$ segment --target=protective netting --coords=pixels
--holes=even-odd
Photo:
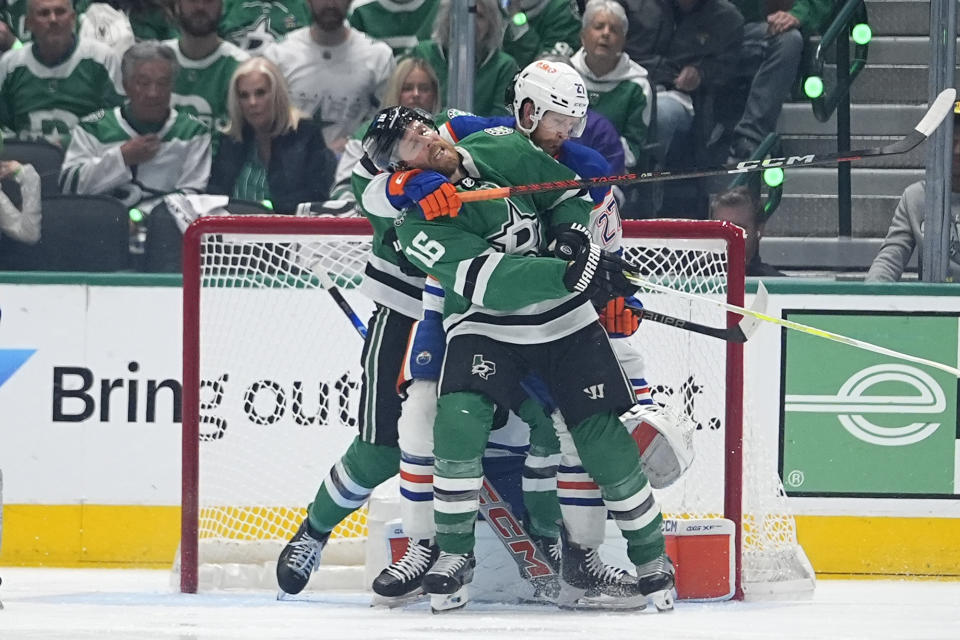
[[[358,290],[369,247],[368,235],[327,234],[324,220],[277,220],[270,233],[204,234],[200,247],[199,274],[185,274],[185,278],[199,277],[199,397],[198,568],[201,587],[238,586],[245,580],[270,585],[276,556],[296,530],[323,479],[356,434],[362,340],[321,285],[316,273],[328,273],[364,322],[373,306]],[[683,479],[657,495],[667,518],[722,517],[725,513],[727,454],[724,440],[727,429],[727,402],[742,389],[728,383],[727,342],[646,320],[632,339],[644,354],[646,374],[656,400],[684,421],[693,440],[697,458]],[[743,497],[743,574],[746,582],[784,583],[808,578],[796,565],[804,561],[776,474],[776,425],[767,425],[766,434],[749,428],[744,440],[743,486],[733,490]],[[650,282],[724,301],[729,283],[726,243],[720,238],[675,237],[688,222],[669,225],[671,236],[624,239],[625,255]],[[727,313],[718,307],[663,293],[642,291],[638,296],[649,310],[714,327],[727,327]],[[335,530],[322,562],[333,565],[364,562],[359,547],[366,534],[365,510],[358,510]],[[283,234],[290,225],[312,225],[309,236]],[[773,461],[761,459],[771,450],[761,439],[774,437]],[[655,235],[660,227],[652,222],[643,227]],[[252,581],[243,566],[256,566]]]

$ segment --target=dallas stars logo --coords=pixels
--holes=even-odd
[[[518,255],[535,255],[539,254],[540,238],[540,229],[539,220],[535,214],[521,211],[512,200],[506,198],[507,212],[507,219],[496,233],[488,238],[488,241],[502,253]]]
[[[473,358],[471,372],[472,375],[479,375],[482,379],[487,380],[492,375],[496,374],[496,367],[495,362],[486,360],[484,359],[482,354],[475,354]]]

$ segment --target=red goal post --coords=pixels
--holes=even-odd
[[[293,532],[330,464],[340,457],[355,432],[350,415],[356,408],[360,342],[352,327],[321,288],[313,270],[322,269],[331,276],[365,320],[372,306],[358,291],[371,232],[367,220],[273,216],[202,217],[188,228],[184,236],[183,347],[182,535],[178,565],[182,592],[194,592],[214,575],[236,576],[237,570],[205,571],[208,565],[253,563],[259,566],[256,578],[269,583],[277,553]],[[790,562],[797,544],[790,514],[783,514],[782,492],[744,516],[745,494],[743,408],[743,345],[645,321],[634,338],[642,342],[654,397],[691,423],[697,458],[684,479],[658,495],[667,518],[725,517],[735,522],[736,597],[742,597],[744,522],[747,528],[748,563],[768,553],[766,540],[751,543],[772,516],[776,521],[774,536],[784,536],[781,515],[791,522],[782,545],[776,541],[776,568],[756,571],[774,582],[783,581],[780,555]],[[684,220],[625,221],[624,253],[652,282],[744,305],[744,255],[742,230],[728,223]],[[637,295],[652,310],[716,327],[736,326],[740,316],[660,292]],[[363,512],[332,538],[363,540],[365,524]],[[218,577],[211,587],[224,586]]]

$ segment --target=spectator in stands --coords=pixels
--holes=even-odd
[[[440,0],[354,0],[348,20],[352,26],[375,39],[383,41],[391,47],[395,56],[399,57],[408,53],[421,41],[428,40]]]
[[[390,47],[349,26],[345,19],[350,0],[308,0],[312,15],[312,24],[290,33],[282,42],[269,46],[264,52],[264,56],[276,63],[286,78],[293,104],[322,125],[327,146],[338,155],[342,152],[347,141],[361,123],[371,117],[378,108],[387,81],[396,66]]]
[[[171,100],[178,110],[195,115],[212,129],[227,122],[227,95],[232,75],[241,62],[249,58],[248,54],[234,45],[221,39],[216,32],[222,9],[222,0],[176,0],[174,8],[181,30],[181,39],[163,42],[175,52],[180,69],[177,75]]]
[[[432,114],[440,110],[439,83],[431,66],[424,59],[408,57],[400,60],[386,87],[382,103],[384,107],[398,105],[421,109]],[[370,124],[369,120],[361,124],[348,142],[338,161],[332,197],[336,199],[353,200],[355,196],[351,187],[351,178],[355,165],[363,157],[362,140]]]
[[[630,58],[645,68],[657,92],[656,134],[662,156],[666,158],[675,134],[691,130],[693,122],[693,95],[702,88],[715,89],[727,84],[735,72],[743,35],[743,19],[738,10],[727,0],[620,0],[627,10],[630,37],[626,40],[625,49]]]
[[[759,254],[759,244],[762,237],[765,222],[762,218],[761,206],[755,190],[747,186],[739,186],[732,189],[713,195],[710,202],[710,219],[725,221],[735,224],[744,230],[745,242],[744,248],[746,265],[746,275],[757,277],[777,277],[786,275],[770,265],[763,262]]]
[[[774,131],[784,102],[788,97],[796,79],[803,49],[803,33],[808,35],[818,32],[833,10],[833,0],[795,0],[789,11],[778,10],[764,16],[763,10],[767,3],[761,0],[732,0],[745,18],[744,33],[739,62],[736,66],[738,77],[749,79],[749,88],[743,113],[734,130],[728,161],[733,163],[748,159],[768,134]]]
[[[305,0],[228,0],[220,22],[219,31],[224,38],[252,55],[260,55],[270,45],[282,40],[285,35],[296,30],[310,25],[310,7]]]
[[[498,5],[498,0],[477,0],[475,21],[476,37],[473,105],[471,111],[479,116],[507,115],[508,111],[503,103],[505,92],[519,69],[513,58],[501,49],[503,38],[503,18]],[[443,104],[458,107],[462,105],[451,104],[448,92],[448,55],[450,48],[450,21],[451,0],[442,0],[434,24],[432,40],[420,43],[410,55],[426,59],[432,67],[440,83],[440,99]]]
[[[202,192],[206,186],[210,170],[210,131],[200,121],[171,107],[171,93],[178,67],[175,54],[170,48],[156,41],[144,41],[134,45],[125,52],[122,61],[123,84],[129,99],[124,105],[86,117],[72,131],[72,139],[65,156],[60,176],[61,189],[66,193],[111,195],[147,214],[165,194]]]
[[[580,74],[585,82],[591,108],[608,118],[620,134],[625,155],[625,167],[632,168],[641,160],[642,150],[647,141],[647,129],[650,119],[650,104],[652,93],[645,69],[631,60],[622,49],[628,25],[623,7],[614,0],[590,0],[585,7],[581,35],[583,46],[571,59],[571,64]]]
[[[903,193],[894,213],[890,227],[878,253],[871,264],[866,278],[866,282],[894,282],[899,281],[915,249],[922,250],[926,202],[924,180],[909,185]],[[951,186],[951,215],[948,226],[950,236],[947,280],[951,282],[960,282],[960,115],[957,111],[960,107],[959,101],[955,107],[953,134],[953,144]]]
[[[337,160],[325,144],[321,127],[292,106],[284,77],[277,67],[268,60],[258,57],[242,63],[231,77],[228,99],[230,117],[214,158],[208,193],[223,194],[239,199],[259,202],[268,199],[277,213],[294,213],[299,203],[327,200]]]
[[[66,141],[65,137],[81,116],[122,103],[119,60],[109,47],[98,42],[79,39],[75,36],[76,16],[70,0],[28,0],[26,23],[33,36],[33,43],[0,56],[0,124],[24,138],[44,137],[53,143],[63,145]]]
[[[575,6],[568,0],[507,0],[501,3],[506,6],[507,20],[506,30],[503,40],[503,50],[513,57],[521,69],[529,63],[546,55],[560,55],[569,58],[580,46],[580,21]]]
[[[40,178],[33,166],[15,161],[0,161],[0,230],[0,234],[24,243],[33,244],[39,241],[41,233],[41,201]],[[2,138],[0,138],[0,149],[2,149]]]
[[[13,35],[15,40],[19,40],[23,44],[28,43],[32,37],[26,23],[27,8],[28,0],[6,0],[0,4],[0,21],[2,21]]]
[[[22,46],[22,44],[10,27],[0,19],[0,57],[4,53],[16,47]]]

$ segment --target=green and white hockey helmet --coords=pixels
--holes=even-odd
[[[518,129],[529,135],[540,125],[548,111],[563,117],[555,120],[568,122],[570,137],[579,137],[585,128],[588,103],[588,97],[583,80],[579,73],[566,63],[543,60],[535,60],[520,71],[514,83],[513,100],[513,107]],[[534,105],[530,116],[533,124],[528,128],[521,125],[522,105],[529,100]]]

